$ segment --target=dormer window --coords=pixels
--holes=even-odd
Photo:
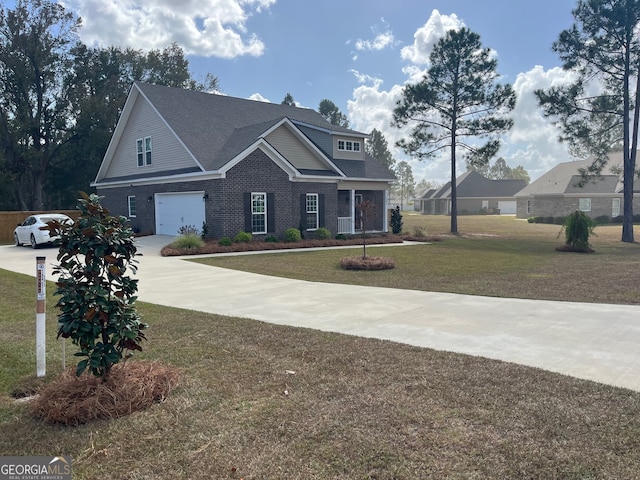
[[[146,137],[143,139],[139,139],[136,141],[137,157],[137,164],[139,168],[145,165],[152,165],[152,148],[151,137]]]
[[[338,150],[341,151],[360,152],[360,142],[356,141],[338,140]]]

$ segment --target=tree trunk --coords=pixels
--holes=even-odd
[[[625,58],[625,71],[623,81],[623,150],[624,154],[623,181],[623,198],[624,204],[623,209],[622,242],[634,243],[633,220],[633,180],[635,173],[635,167],[634,163],[635,155],[631,150],[630,145],[630,124],[629,120],[630,106],[630,93],[629,89],[630,69],[630,49],[627,47]]]

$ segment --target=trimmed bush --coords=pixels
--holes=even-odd
[[[400,211],[400,207],[396,205],[396,209],[392,209],[391,213],[390,224],[392,229],[392,233],[396,235],[401,233],[403,226],[402,216]]]
[[[270,235],[265,238],[265,242],[274,243],[275,243],[279,242],[279,238],[277,236],[273,235]]]
[[[594,220],[596,224],[601,225],[607,224],[611,221],[608,215],[602,215],[597,217]]]
[[[614,216],[611,220],[611,224],[612,223],[620,224],[623,223],[623,219],[624,219],[623,215],[619,215],[615,217]]]
[[[252,239],[252,234],[247,232],[241,231],[242,232],[238,232],[234,238],[234,242],[237,243],[247,243],[251,241]]]
[[[314,232],[314,238],[319,240],[323,240],[331,238],[331,234],[330,230],[324,227],[323,227],[316,229]]]
[[[187,233],[189,234],[184,234],[177,238],[172,244],[173,247],[178,248],[184,248],[189,249],[198,248],[204,245],[204,241],[199,234],[195,233]]]
[[[345,234],[337,234],[335,237],[336,240],[346,240],[347,238]]]
[[[560,217],[553,217],[553,222],[551,223],[558,225],[564,225],[565,221],[566,221],[566,217],[562,216],[558,216]]]
[[[230,246],[232,245],[232,241],[230,238],[225,236],[225,237],[220,238],[218,241],[218,245],[221,246]]]
[[[291,227],[293,228],[288,228],[285,232],[285,241],[288,242],[297,242],[301,241],[302,237],[299,229],[295,228]]]

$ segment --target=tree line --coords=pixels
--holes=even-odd
[[[47,0],[18,0],[14,9],[0,8],[0,210],[36,210],[54,208],[74,208],[80,190],[85,190],[94,178],[107,147],[133,81],[141,81],[175,87],[199,90],[218,90],[218,79],[209,73],[202,81],[196,81],[189,72],[189,64],[182,49],[176,44],[146,53],[139,50],[116,48],[90,48],[79,41],[77,34],[81,21],[61,5]]]

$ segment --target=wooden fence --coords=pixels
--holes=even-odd
[[[49,211],[18,211],[0,212],[0,244],[13,243],[13,232],[16,226],[24,221],[28,216],[41,213],[62,213],[67,215],[75,220],[79,215],[79,210],[64,210],[62,211],[57,211],[53,212]]]

